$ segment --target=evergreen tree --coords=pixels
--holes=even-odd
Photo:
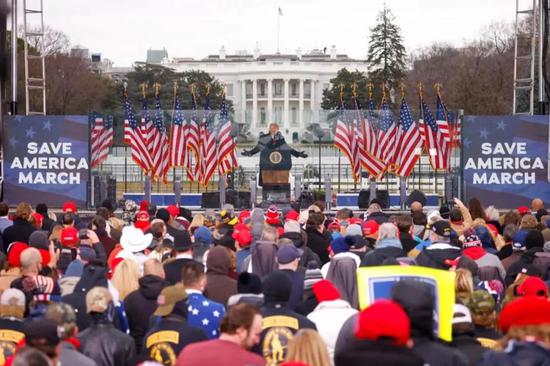
[[[375,88],[378,100],[382,84],[395,92],[399,89],[399,84],[403,81],[405,74],[406,51],[404,46],[400,27],[395,24],[395,18],[390,9],[385,6],[378,14],[376,25],[370,29],[371,35],[370,35],[368,56],[366,61],[369,69],[369,80],[375,84]]]
[[[321,107],[326,110],[336,109],[338,106],[340,95],[340,85],[344,85],[344,107],[347,109],[354,109],[355,106],[352,95],[352,85],[356,84],[357,88],[358,99],[364,108],[367,92],[367,78],[365,74],[357,70],[351,72],[344,68],[339,70],[336,77],[330,80],[330,88],[323,90],[323,95]]]

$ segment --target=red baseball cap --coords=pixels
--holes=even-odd
[[[251,234],[249,230],[237,230],[239,231],[235,231],[232,235],[232,238],[236,240],[242,248],[250,245],[252,240],[252,238]]]
[[[521,297],[510,302],[506,305],[500,314],[499,321],[499,326],[502,331],[507,332],[510,327],[515,326],[524,326],[533,325],[550,324],[550,302],[547,298],[532,296],[528,296],[526,297]]]
[[[150,228],[150,216],[148,212],[146,211],[139,211],[136,216],[136,220],[134,223],[134,227],[138,228],[145,232],[146,231]]]
[[[33,217],[36,224],[42,224],[44,218],[43,215],[40,214],[35,212],[35,213],[32,214],[32,218]]]
[[[240,223],[244,223],[245,220],[251,217],[251,212],[248,210],[245,210],[241,211],[238,217],[238,219]]]
[[[29,247],[29,245],[23,242],[13,242],[13,243],[9,245],[8,250],[7,260],[10,267],[21,267],[20,257],[22,252]]]
[[[525,206],[519,206],[521,207],[517,207],[519,208],[517,209],[520,215],[524,215],[525,214],[530,213],[530,211],[529,207]]]
[[[68,201],[64,203],[62,207],[63,212],[71,212],[76,213],[77,211],[77,206],[75,202],[71,201]]]
[[[321,280],[312,285],[312,290],[319,304],[324,301],[329,301],[336,300],[341,298],[340,294],[338,290],[330,281],[326,280]]]
[[[338,232],[341,228],[340,222],[339,220],[335,218],[328,226],[328,229],[331,230],[338,230]]]
[[[353,217],[348,220],[348,221],[350,225],[353,224],[357,224],[361,225],[363,222],[360,218],[354,217]]]
[[[393,338],[396,345],[405,346],[410,338],[410,320],[401,306],[396,302],[388,300],[378,300],[359,313],[356,325],[355,336],[360,339],[366,339],[376,341],[381,338]]]
[[[65,247],[72,248],[76,247],[78,245],[79,241],[79,234],[77,229],[71,226],[69,226],[62,229],[60,239],[60,244]]]
[[[529,276],[517,289],[518,294],[525,297],[532,296],[548,297],[548,286],[543,280],[538,277],[533,276]]]
[[[170,205],[166,207],[171,216],[175,218],[175,217],[179,216],[180,210],[179,212],[179,208],[175,205]]]
[[[299,214],[298,212],[294,210],[290,210],[289,213],[288,211],[285,217],[285,220],[291,220],[298,221],[299,219]]]
[[[376,237],[379,228],[379,224],[376,221],[372,220],[367,220],[363,225],[363,232],[365,236],[370,237]]]

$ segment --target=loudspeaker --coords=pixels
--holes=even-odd
[[[445,177],[445,201],[448,202],[453,202],[453,198],[458,196],[458,177],[452,174]]]
[[[284,184],[264,184],[263,186],[262,197],[263,201],[269,201],[276,204],[290,204],[290,184],[286,183]]]
[[[422,206],[425,206],[427,201],[424,193],[418,190],[413,190],[409,195],[406,201],[407,206],[410,207],[412,203],[416,201],[422,204]]]
[[[219,192],[204,192],[206,193],[202,193],[201,200],[201,208],[205,208],[218,209],[220,206],[220,196]]]
[[[251,208],[250,205],[250,192],[232,190],[228,189],[226,192],[226,203],[232,204],[236,209],[247,209]]]
[[[112,177],[108,177],[107,180],[107,195],[106,199],[107,199],[112,202],[116,202],[116,198],[117,186],[116,178]]]
[[[361,209],[367,209],[372,201],[370,198],[370,190],[360,190],[358,198],[358,207]],[[390,199],[389,198],[389,192],[386,190],[376,190],[376,196],[375,198],[381,206],[381,208],[385,209],[389,208]]]

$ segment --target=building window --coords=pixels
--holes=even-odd
[[[296,107],[292,107],[291,110],[291,125],[297,125],[298,123],[298,112]]]
[[[298,87],[297,83],[292,83],[291,86],[291,95],[292,97],[296,97],[298,96],[298,92],[297,91]]]
[[[264,83],[260,83],[260,91],[259,96],[264,97],[266,96],[266,84]]]
[[[311,95],[311,84],[309,81],[308,83],[304,83],[304,97],[309,98]]]
[[[279,97],[283,95],[283,83],[281,82],[274,82],[274,96],[278,96]]]
[[[232,97],[234,92],[233,85],[234,84],[226,84],[226,96],[231,97]]]
[[[275,122],[281,124],[282,120],[283,108],[281,107],[275,107],[274,110],[274,120],[271,122]]]
[[[266,113],[266,111],[264,107],[261,107],[260,110],[260,125],[266,125],[267,118]]]
[[[246,97],[248,98],[252,98],[252,83],[246,83]]]

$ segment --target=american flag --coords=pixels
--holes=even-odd
[[[166,175],[169,169],[169,143],[165,126],[163,120],[163,112],[161,108],[160,95],[157,90],[155,101],[155,109],[154,128],[152,136],[152,170],[151,168],[153,181],[160,179],[166,180]]]
[[[386,165],[386,169],[392,169],[394,162],[394,157],[397,132],[397,127],[394,122],[392,114],[390,110],[389,105],[385,96],[383,96],[382,99],[380,111],[380,127],[378,131],[379,155],[380,160]]]
[[[461,140],[461,120],[460,116],[457,116],[453,113],[448,111],[445,103],[442,100],[441,102],[448,120],[449,128],[452,142],[451,147],[459,147]]]
[[[341,92],[339,107],[339,111],[335,129],[334,144],[344,155],[346,155],[351,164],[353,177],[355,182],[358,182],[360,178],[360,160],[358,155],[354,157],[354,146],[356,146],[355,141],[352,146],[352,140],[356,141],[352,134],[354,128],[350,128],[345,120],[344,109],[343,96]]]
[[[131,143],[131,129],[127,119],[125,119],[124,124],[124,135],[123,142],[128,145],[132,144]]]
[[[109,149],[113,142],[113,119],[111,115],[107,117],[106,121],[98,114],[94,112],[91,116],[94,124],[91,136],[91,167],[95,168],[106,160],[108,156]]]
[[[153,137],[155,132],[155,127],[148,110],[148,102],[145,94],[143,94],[142,101],[141,120],[141,124],[142,136],[143,136],[150,155],[153,156]]]
[[[372,176],[377,177],[383,172],[384,166],[378,159],[374,157],[372,146],[372,142],[376,143],[376,136],[366,115],[362,113],[360,104],[356,97],[354,98],[358,119],[358,124],[356,136],[358,141],[361,166],[368,171]]]
[[[135,163],[147,174],[149,173],[152,163],[150,155],[147,148],[145,139],[142,135],[142,133],[133,110],[130,104],[126,93],[124,94],[124,100],[125,126],[128,125],[128,137],[131,150],[131,156]]]
[[[448,155],[450,144],[445,139],[433,115],[429,109],[422,95],[420,95],[421,111],[420,118],[420,124],[424,129],[425,146],[433,169],[439,170],[448,169],[448,161],[449,153]]]
[[[170,144],[170,167],[176,167],[185,166],[186,145],[185,142],[185,123],[179,95],[176,93],[175,97],[174,106],[174,111],[172,125],[171,129]]]
[[[206,186],[212,177],[216,170],[217,164],[216,138],[212,131],[212,119],[213,115],[210,109],[210,99],[209,94],[207,94],[205,104],[204,118],[200,126],[200,153],[201,151],[200,171],[201,183]]]
[[[188,177],[190,181],[195,181],[199,180],[200,166],[200,135],[199,126],[197,122],[198,120],[198,116],[196,112],[196,97],[193,89],[192,94],[192,115],[189,122],[185,128],[185,138],[187,150],[185,156],[185,165]]]
[[[407,103],[404,97],[403,97],[401,102],[396,153],[395,161],[396,167],[395,173],[400,176],[407,177],[410,175],[414,166],[420,157],[422,150],[422,144],[423,144],[420,131],[413,119]]]
[[[218,156],[218,171],[220,175],[225,175],[232,171],[233,169],[238,167],[238,164],[236,154],[236,145],[232,136],[231,137],[232,125],[230,120],[226,101],[224,96],[221,103],[219,120],[221,126],[218,135],[218,146],[217,150]]]
[[[439,90],[436,94],[436,119],[437,125],[444,139],[449,143],[451,142],[451,135],[446,108],[442,100]]]

